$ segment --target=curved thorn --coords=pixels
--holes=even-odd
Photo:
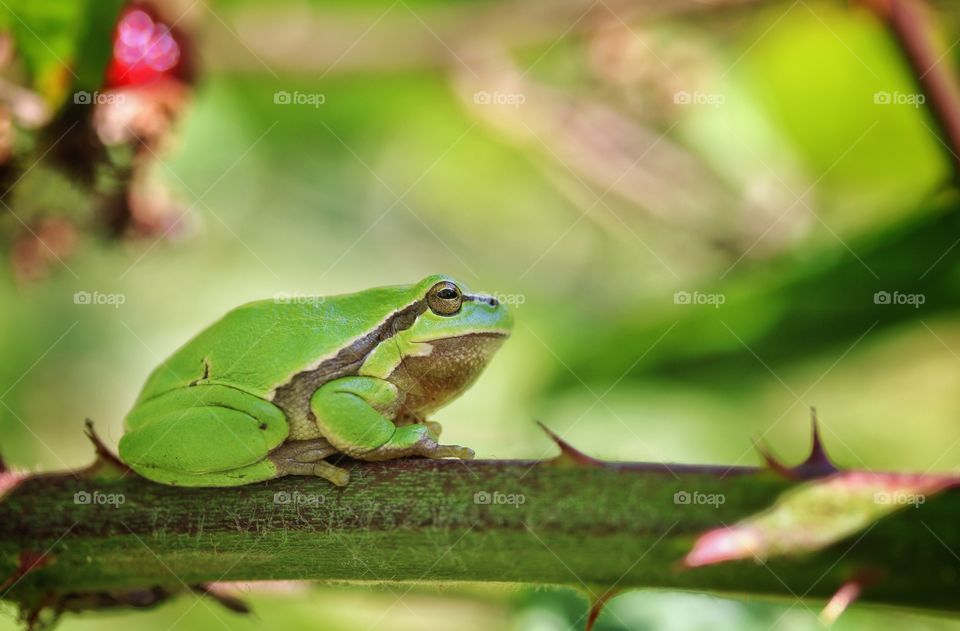
[[[621,590],[615,587],[611,587],[599,596],[595,596],[591,604],[585,626],[585,631],[592,631],[597,619],[603,608],[610,599],[618,594]]]
[[[236,613],[249,614],[253,611],[248,604],[241,599],[221,591],[214,584],[208,583],[200,583],[202,584],[191,585],[189,588],[192,592],[200,596],[209,597],[227,609]]]
[[[808,456],[797,468],[808,468],[821,471],[834,472],[839,470],[830,459],[826,452],[820,431],[816,408],[811,406],[812,441],[811,450]]]
[[[717,564],[722,562],[752,558],[761,560],[763,552],[763,537],[756,529],[749,526],[734,525],[722,527],[707,531],[698,537],[693,547],[683,559],[683,568],[693,568]]]
[[[17,566],[11,574],[4,580],[0,584],[0,592],[5,592],[10,589],[25,576],[52,563],[54,559],[53,555],[46,553],[40,553],[30,550],[21,550],[18,556]]]
[[[595,467],[604,466],[603,462],[585,454],[571,445],[541,422],[538,419],[536,422],[547,435],[552,440],[557,444],[561,451],[560,455],[550,460],[550,462],[559,463],[564,463],[564,462],[578,466],[593,466]]]
[[[99,459],[105,464],[116,468],[123,472],[127,472],[131,471],[129,467],[120,460],[118,456],[113,453],[100,438],[94,429],[94,425],[92,420],[88,418],[85,421],[85,426],[84,433],[94,446],[95,452]],[[97,463],[92,466],[95,467]]]
[[[25,474],[10,470],[5,470],[0,473],[0,499],[16,487],[20,482],[24,480],[26,476]]]
[[[795,480],[827,475],[838,472],[839,468],[832,462],[826,452],[820,431],[816,408],[811,407],[812,443],[809,454],[799,465],[792,467],[788,466],[775,456],[760,437],[754,439],[754,445],[763,460],[770,469],[788,479]]]
[[[818,617],[823,624],[829,626],[833,625],[842,614],[859,596],[863,585],[855,581],[850,581],[843,584],[834,594],[821,611]]]
[[[798,475],[789,467],[780,461],[777,457],[773,455],[771,451],[763,441],[762,437],[756,437],[754,440],[754,447],[769,468],[776,473],[788,479],[797,479]]]
[[[824,607],[819,615],[820,622],[828,626],[833,625],[836,621],[859,597],[864,589],[877,582],[880,578],[879,573],[873,570],[860,569],[852,577],[841,585]]]

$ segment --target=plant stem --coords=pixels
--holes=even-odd
[[[928,609],[959,610],[960,562],[952,550],[960,550],[960,529],[956,528],[960,493],[945,491],[919,508],[901,510],[863,533],[807,556],[682,570],[680,562],[698,536],[709,529],[731,524],[770,505],[783,492],[796,483],[764,469],[574,462],[570,458],[560,461],[445,461],[407,460],[382,463],[351,463],[352,482],[340,489],[316,478],[289,478],[237,488],[187,489],[155,484],[134,476],[99,482],[69,472],[25,477],[0,503],[0,550],[6,576],[14,575],[18,557],[46,554],[47,563],[21,577],[4,595],[32,609],[72,593],[112,593],[143,589],[178,590],[204,582],[291,579],[403,582],[495,581],[573,585],[597,596],[612,588],[654,587],[825,599],[856,572],[871,571],[883,577],[863,593],[862,600]],[[674,495],[680,491],[723,497],[720,504],[675,504]],[[477,493],[498,493],[487,505]]]

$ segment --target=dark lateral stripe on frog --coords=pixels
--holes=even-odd
[[[314,369],[297,373],[285,384],[277,388],[272,402],[283,410],[289,420],[294,415],[298,418],[311,418],[310,400],[316,390],[326,382],[342,377],[356,374],[368,355],[382,342],[393,337],[397,332],[411,328],[416,320],[427,308],[426,299],[419,299],[387,317],[380,326],[342,350],[335,356],[324,361]]]

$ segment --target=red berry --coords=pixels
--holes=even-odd
[[[181,51],[179,44],[168,26],[157,20],[145,10],[133,7],[126,10],[122,15],[115,30],[113,52],[106,76],[106,88],[144,84],[174,74],[180,60]]]

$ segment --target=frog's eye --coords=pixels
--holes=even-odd
[[[450,316],[458,313],[462,305],[463,299],[461,290],[454,283],[447,281],[443,281],[433,286],[427,294],[427,302],[429,307],[434,313],[444,316]]]

